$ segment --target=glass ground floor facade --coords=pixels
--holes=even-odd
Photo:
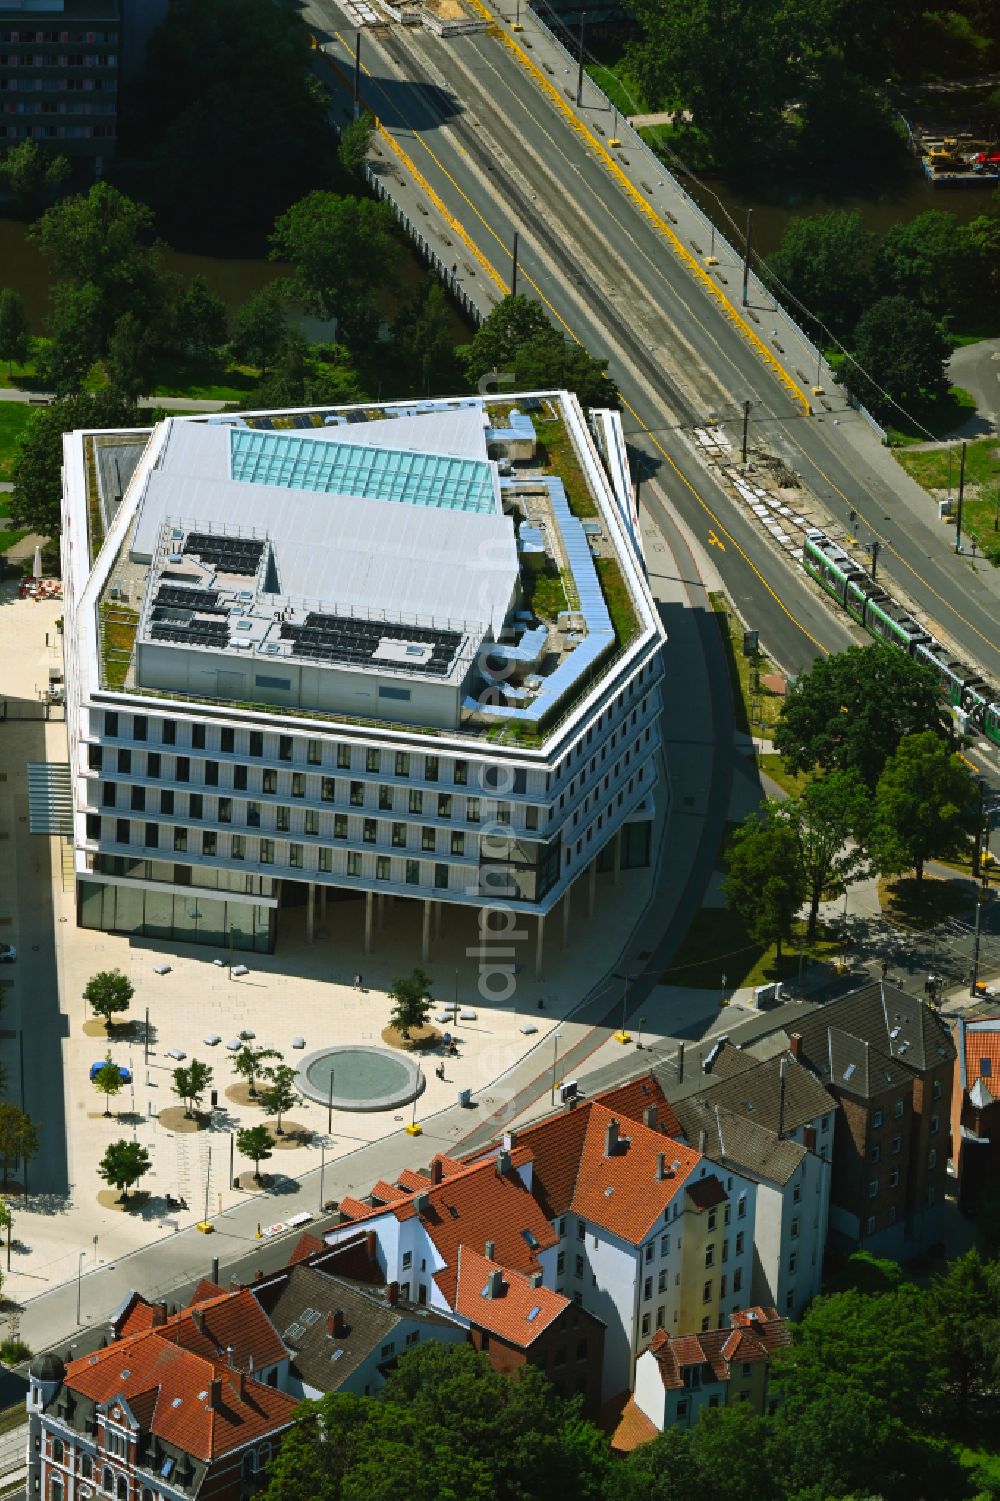
[[[138,886],[91,881],[84,878],[77,883],[77,921],[82,928],[126,934],[150,939],[190,943],[251,952],[273,952],[277,909],[261,904],[234,901],[196,889],[183,893]]]

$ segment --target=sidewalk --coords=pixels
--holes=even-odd
[[[139,399],[139,407],[151,408],[161,407],[167,410],[173,410],[214,412],[222,410],[231,403],[221,400],[165,396],[150,396]],[[16,388],[0,388],[0,401],[27,403],[43,406],[56,399],[54,393]]]

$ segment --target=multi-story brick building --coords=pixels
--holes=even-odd
[[[960,1016],[953,1022],[956,1053],[951,1115],[951,1154],[956,1173],[959,1206],[965,1210],[974,1210],[984,1187],[1000,1182],[1000,1015],[987,1013]]]
[[[278,1388],[287,1376],[288,1352],[249,1292],[223,1294],[213,1287],[196,1291],[194,1304],[171,1318],[164,1304],[149,1305],[135,1295],[113,1324],[114,1340],[108,1347],[67,1363],[49,1352],[31,1362],[28,1404],[28,1495],[38,1501],[194,1501],[245,1501],[256,1492],[278,1440],[291,1424],[296,1399]]]
[[[947,1179],[948,1135],[956,1049],[949,1029],[935,1008],[887,981],[872,983],[830,1002],[800,1020],[789,1039],[792,1056],[810,1067],[837,1103],[831,1188],[830,1243],[848,1249],[862,1246],[878,1254],[900,1257],[938,1240]]]
[[[114,152],[117,136],[122,19],[118,0],[0,0],[0,151],[30,138],[55,153],[93,158],[96,170]]]

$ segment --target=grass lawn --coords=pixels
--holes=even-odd
[[[722,631],[732,690],[736,728],[746,733],[751,731],[751,719],[755,719],[754,732],[769,738],[780,713],[784,701],[782,697],[762,687],[754,688],[754,681],[773,669],[773,663],[761,652],[754,659],[743,655],[743,629],[724,595],[714,592],[709,597]]]
[[[781,757],[776,753],[766,753],[758,756],[758,768],[764,773],[790,796],[797,796],[801,794],[810,781],[810,775],[806,773],[792,773],[786,769]]]
[[[14,458],[18,440],[30,420],[33,410],[27,403],[12,401],[0,401],[0,480],[9,481],[12,476]]]
[[[126,607],[106,604],[101,605],[101,641],[105,686],[114,689],[124,685],[134,646],[139,617],[138,613]]]
[[[217,359],[163,357],[156,365],[154,396],[174,396],[202,400],[237,401],[260,383],[258,373],[249,367],[226,363]]]
[[[895,455],[897,462],[920,484],[927,489],[947,490],[950,481],[953,490],[957,495],[960,461],[960,449],[958,445],[951,445],[947,448],[904,451]],[[995,437],[971,441],[967,446],[965,478],[967,485],[986,484],[995,479],[1000,479],[1000,447]]]
[[[586,67],[587,74],[607,96],[613,105],[617,107],[621,114],[627,116],[654,112],[635,79],[631,77],[623,66],[612,67],[601,64],[592,64]]]
[[[739,916],[726,908],[703,908],[697,913],[671,966],[660,978],[662,984],[709,989],[719,987],[721,996],[723,974],[727,990],[779,980],[792,981],[798,977],[800,970],[811,963],[832,961],[840,952],[840,939],[821,926],[813,943],[805,943],[805,921],[794,923],[791,943],[784,948],[780,964],[773,945],[766,948],[751,938]]]

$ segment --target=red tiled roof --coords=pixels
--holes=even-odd
[[[242,1375],[220,1360],[210,1360],[165,1338],[163,1330],[155,1330],[115,1342],[104,1350],[69,1363],[65,1385],[101,1405],[119,1396],[125,1399],[148,1431],[204,1462],[289,1426],[298,1401],[284,1393]],[[211,1404],[212,1378],[222,1381],[217,1406]]]
[[[609,1400],[602,1408],[599,1425],[609,1437],[612,1450],[619,1454],[625,1454],[659,1436],[659,1429],[638,1406],[633,1396],[627,1391]]]
[[[542,1287],[533,1287],[528,1279],[481,1255],[467,1244],[459,1247],[459,1273],[454,1309],[474,1325],[487,1330],[519,1348],[527,1349],[570,1305],[570,1300],[563,1295]],[[493,1273],[499,1273],[499,1290],[491,1296],[484,1296],[484,1289],[490,1284]]]
[[[656,1078],[650,1074],[595,1096],[594,1102],[632,1120],[642,1122],[647,1109],[656,1109],[656,1118],[652,1126],[671,1136],[681,1136],[683,1132],[679,1121]]]
[[[732,1364],[767,1360],[773,1350],[789,1343],[791,1338],[787,1322],[779,1317],[775,1308],[755,1307],[730,1314],[733,1328],[711,1330],[696,1334],[672,1336],[661,1330],[656,1332],[646,1349],[656,1358],[662,1382],[666,1390],[678,1390],[684,1387],[683,1368],[708,1364],[716,1381],[729,1381]]]
[[[193,1310],[186,1310],[170,1319],[157,1332],[207,1359],[224,1359],[230,1351],[233,1366],[247,1370],[252,1362],[256,1370],[283,1360],[288,1352],[258,1302],[248,1289],[241,1289],[201,1303]]]
[[[303,1232],[297,1241],[289,1257],[288,1266],[293,1265],[309,1256],[326,1249],[325,1242],[310,1232]]]
[[[702,1160],[700,1153],[634,1121],[627,1122],[627,1134],[615,1114],[595,1102],[590,1109],[572,1204],[574,1212],[632,1243],[640,1243],[658,1221],[686,1179]],[[608,1128],[619,1128],[618,1144],[611,1156],[605,1155]],[[661,1179],[658,1175],[661,1154],[666,1160],[667,1176]]]
[[[982,1077],[994,1097],[1000,1097],[1000,1018],[970,1020],[964,1021],[965,1087],[968,1092],[973,1088],[978,1078]],[[987,1064],[985,1073],[983,1067],[984,1059]]]
[[[207,1300],[213,1299],[225,1293],[226,1289],[208,1278],[203,1278],[198,1284],[189,1300],[191,1306]]]

